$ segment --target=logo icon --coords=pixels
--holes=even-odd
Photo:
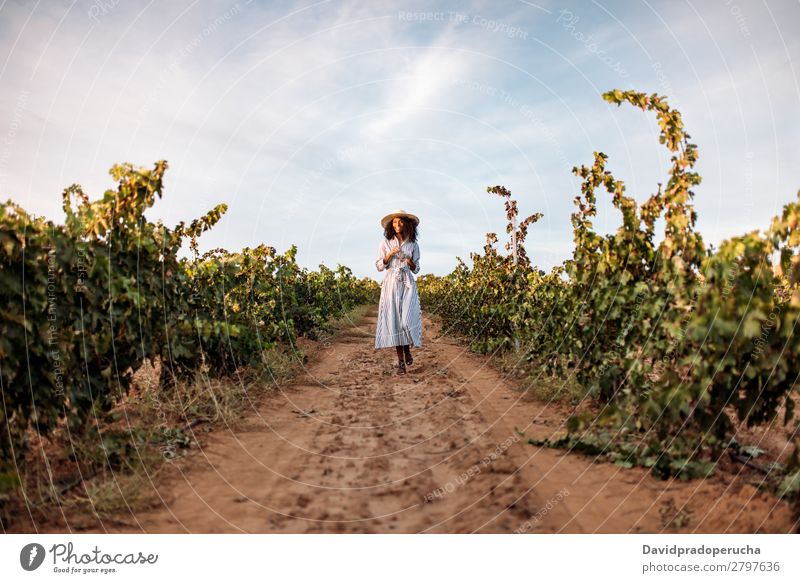
[[[27,571],[33,571],[40,567],[45,558],[45,550],[43,546],[37,543],[30,543],[23,547],[20,553],[20,563],[23,569]]]

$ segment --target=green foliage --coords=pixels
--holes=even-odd
[[[796,471],[791,474],[787,475],[781,483],[778,489],[778,494],[782,497],[796,497],[800,496],[800,471]]]
[[[788,204],[766,232],[753,232],[725,241],[715,253],[706,248],[695,228],[697,216],[691,201],[701,177],[692,169],[698,157],[697,147],[689,141],[680,113],[659,96],[615,89],[602,96],[612,104],[628,103],[655,114],[660,130],[659,140],[671,154],[667,184],[638,204],[607,168],[608,155],[596,151],[592,165],[572,169],[583,180],[572,217],[574,256],[547,276],[531,264],[523,248],[517,265],[494,249],[496,234],[488,233],[484,256],[472,253],[473,267],[461,263],[444,278],[419,278],[420,290],[431,309],[441,316],[446,328],[460,330],[480,350],[502,349],[514,343],[525,345],[530,363],[547,375],[573,375],[585,392],[598,406],[570,418],[568,435],[553,444],[607,452],[615,460],[651,467],[658,477],[707,475],[733,432],[734,421],[752,425],[772,420],[782,404],[786,410],[784,424],[793,419],[792,391],[800,369],[800,346],[794,328],[800,313],[800,263],[798,259],[800,202]],[[599,187],[607,192],[623,220],[616,232],[602,237],[593,228]],[[517,202],[506,201],[510,234]],[[497,185],[488,191],[510,198],[508,190]],[[654,227],[661,218],[665,229],[658,237]],[[781,257],[778,269],[772,269],[773,256]]]
[[[219,250],[197,257],[197,237],[220,221],[228,206],[221,204],[194,221],[171,228],[147,220],[144,214],[162,195],[166,162],[160,161],[150,170],[126,164],[114,166],[110,172],[118,186],[92,202],[76,184],[63,191],[64,225],[32,216],[10,201],[0,204],[0,393],[0,496],[16,484],[17,467],[26,452],[29,429],[46,436],[64,420],[72,433],[89,430],[128,393],[133,375],[148,358],[162,361],[162,389],[166,391],[175,380],[192,378],[201,368],[213,376],[229,375],[242,366],[268,368],[261,355],[278,344],[289,347],[299,334],[313,336],[332,318],[338,318],[356,305],[377,299],[378,285],[370,279],[357,280],[345,266],[312,272],[297,266],[295,246],[282,255],[265,245],[235,253]],[[108,434],[102,438],[110,466],[118,467],[131,452],[132,437]],[[188,241],[194,257],[179,258],[179,250]]]
[[[203,340],[203,352],[207,365],[214,370],[231,373],[241,365],[262,368],[264,353],[279,344],[291,345],[299,334],[313,338],[328,328],[328,321],[340,317],[357,305],[377,300],[379,285],[369,278],[356,279],[349,268],[340,265],[334,271],[321,264],[318,272],[301,269],[295,261],[297,249],[294,245],[282,255],[272,247],[261,245],[253,249],[247,248],[234,254],[217,248],[187,266],[195,301],[194,308],[199,315],[196,321],[197,333]]]
[[[448,332],[454,332],[475,340],[473,347],[478,351],[489,352],[504,346],[514,336],[514,332],[522,323],[517,307],[528,290],[530,277],[535,277],[524,247],[528,226],[538,221],[543,216],[540,212],[529,216],[516,228],[517,209],[516,202],[510,198],[511,193],[503,187],[497,186],[486,190],[506,198],[507,233],[515,233],[518,252],[516,264],[511,256],[501,255],[494,247],[498,236],[494,233],[488,233],[483,255],[472,253],[473,266],[470,270],[459,257],[457,268],[447,276],[440,278],[429,275],[418,277],[417,283],[421,299],[431,310],[444,318],[448,325]],[[508,242],[505,248],[511,250],[512,242]]]

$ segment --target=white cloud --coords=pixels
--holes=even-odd
[[[669,3],[651,3],[668,26],[644,5],[603,4],[621,22],[583,4],[566,4],[609,53],[623,60],[630,77],[623,80],[555,21],[561,5],[546,5],[550,13],[523,4],[410,2],[402,10],[467,14],[466,21],[400,18],[397,3],[325,2],[300,6],[289,2],[117,3],[92,20],[89,0],[70,5],[40,2],[35,8],[6,2],[0,12],[0,77],[0,196],[13,198],[31,211],[59,219],[61,189],[75,181],[97,196],[111,184],[106,171],[114,163],[126,160],[147,165],[163,157],[170,161],[165,198],[150,214],[172,222],[191,218],[224,199],[231,209],[217,228],[203,237],[202,246],[235,248],[265,242],[283,249],[296,242],[305,265],[346,263],[359,275],[373,274],[373,255],[380,235],[377,218],[401,206],[421,214],[425,268],[442,274],[483,244],[486,231],[502,232],[505,220],[501,202],[485,194],[486,185],[502,183],[519,196],[521,213],[543,210],[545,216],[528,238],[544,268],[568,256],[572,238],[569,220],[577,184],[569,168],[591,161],[592,150],[600,149],[611,155],[610,166],[637,199],[648,195],[663,178],[667,152],[657,143],[655,119],[628,108],[607,107],[598,93],[619,85],[659,91],[666,81],[701,152],[700,169],[705,178],[696,198],[706,239],[728,236],[747,226],[761,226],[798,188],[800,126],[797,70],[800,42],[789,26],[800,10],[790,2],[743,8],[750,36],[745,38],[725,3],[697,5],[701,18]],[[528,35],[514,38],[480,24],[481,19],[518,27]],[[618,219],[604,198],[597,228],[612,229]]]

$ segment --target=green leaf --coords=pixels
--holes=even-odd
[[[782,481],[778,488],[778,494],[780,498],[796,496],[800,491],[800,470],[785,477]]]

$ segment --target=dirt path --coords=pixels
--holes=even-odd
[[[220,430],[210,435],[201,451],[176,464],[175,477],[158,484],[163,506],[106,524],[110,532],[407,532],[653,532],[670,531],[787,532],[791,526],[790,512],[751,486],[710,480],[681,483],[656,481],[641,469],[624,470],[610,464],[593,464],[591,458],[528,445],[527,436],[544,437],[558,430],[567,413],[561,407],[521,399],[521,391],[486,364],[489,359],[466,352],[448,337],[439,337],[438,325],[425,318],[423,347],[414,351],[415,362],[404,377],[395,375],[393,350],[373,350],[375,310],[357,325],[347,330],[309,365],[304,376],[289,387],[279,387],[234,431]],[[526,432],[521,438],[514,427]]]

